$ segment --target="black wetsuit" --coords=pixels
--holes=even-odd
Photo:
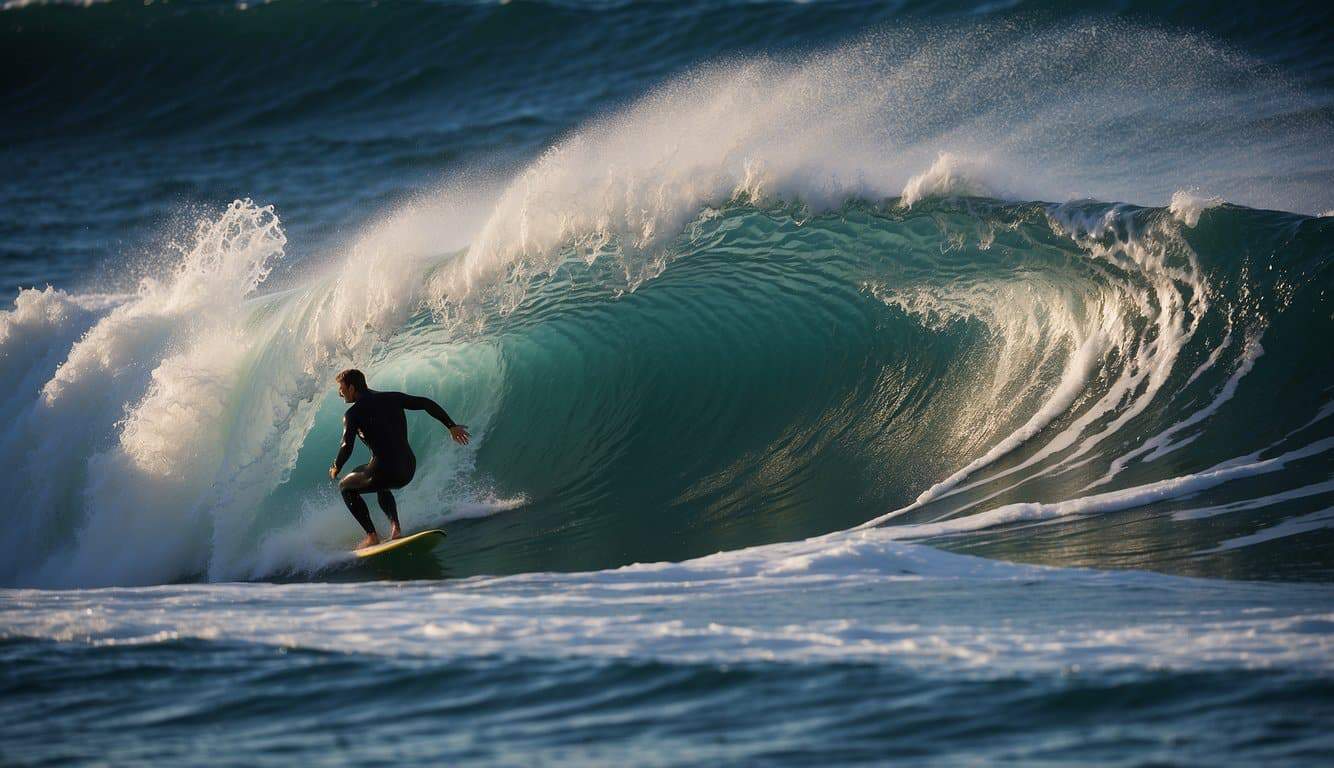
[[[380,506],[391,522],[398,523],[396,504],[390,491],[402,487],[412,480],[417,463],[407,438],[407,425],[404,410],[424,410],[450,429],[456,425],[443,408],[430,399],[401,393],[367,390],[345,411],[343,439],[334,466],[339,471],[352,453],[355,437],[359,436],[373,455],[369,463],[353,468],[340,482],[341,494],[350,511],[367,533],[375,533],[367,506],[360,494],[375,492]]]

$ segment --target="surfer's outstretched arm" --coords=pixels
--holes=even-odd
[[[446,426],[456,442],[466,445],[469,441],[469,435],[467,427],[456,423],[439,404],[429,398],[404,394],[405,393],[396,393],[399,397],[400,406],[409,410],[423,410]]]

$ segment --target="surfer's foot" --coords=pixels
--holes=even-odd
[[[392,522],[390,531],[389,535],[389,539],[392,540],[400,538],[401,534],[400,527],[397,522]]]
[[[357,545],[355,548],[359,549],[379,544],[381,540],[376,533],[368,533]]]

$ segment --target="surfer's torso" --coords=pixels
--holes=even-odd
[[[369,390],[360,396],[344,415],[345,429],[354,431],[371,452],[374,461],[381,466],[402,469],[415,468],[415,456],[408,441],[405,408],[409,407],[408,396],[400,392],[384,392]]]

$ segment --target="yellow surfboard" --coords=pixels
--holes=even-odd
[[[433,529],[420,532],[382,543],[354,550],[352,552],[357,558],[362,559],[392,553],[409,556],[428,553],[444,540],[446,534],[443,530]]]

